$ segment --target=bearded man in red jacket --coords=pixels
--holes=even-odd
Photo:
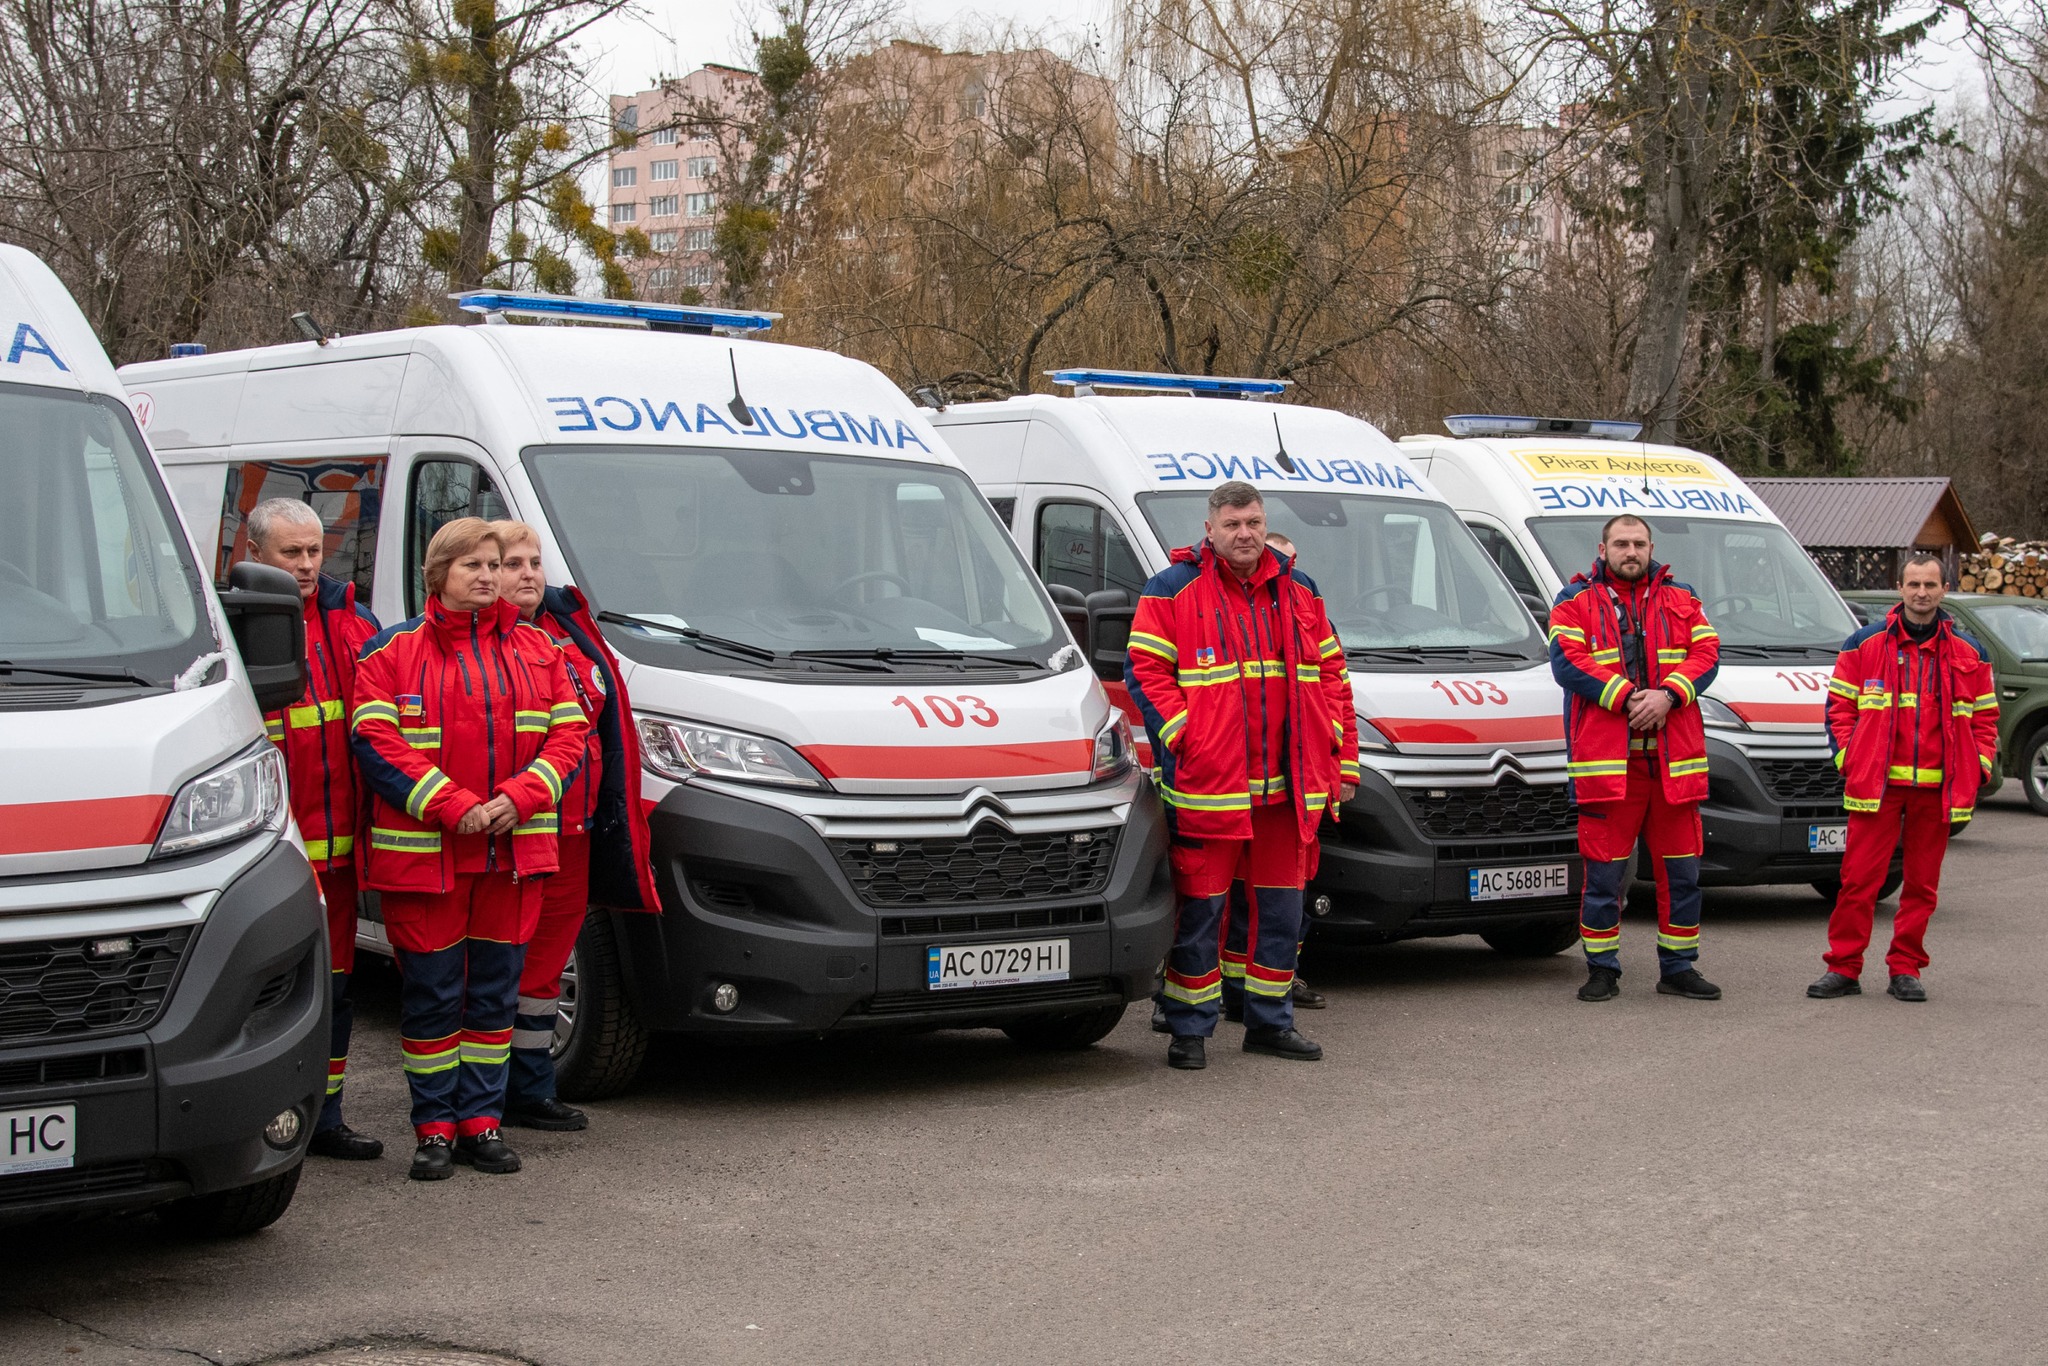
[[[1809,986],[1807,995],[1823,1000],[1861,993],[1859,976],[1872,932],[1876,897],[1902,832],[1906,842],[1903,885],[1887,960],[1890,996],[1909,1003],[1927,1000],[1919,974],[1929,962],[1923,936],[1937,902],[1940,871],[1952,825],[1970,820],[1980,785],[1995,764],[1999,712],[1992,672],[1985,651],[1939,608],[1945,589],[1941,559],[1927,552],[1906,555],[1900,578],[1901,603],[1885,619],[1848,637],[1828,685],[1827,724],[1836,763],[1844,775],[1848,829],[1840,889],[1828,928],[1827,972]]]
[[[1357,782],[1357,735],[1344,659],[1315,585],[1268,545],[1264,498],[1252,485],[1232,480],[1209,495],[1205,542],[1172,551],[1169,567],[1145,584],[1129,636],[1125,681],[1145,720],[1159,766],[1156,781],[1173,835],[1170,857],[1181,908],[1161,987],[1171,1066],[1191,1070],[1206,1067],[1206,1040],[1214,1034],[1223,992],[1222,946],[1233,881],[1245,886],[1244,1049],[1286,1059],[1316,1061],[1323,1051],[1295,1029],[1291,999],[1306,882],[1316,867],[1318,827],[1325,811],[1353,796]]]

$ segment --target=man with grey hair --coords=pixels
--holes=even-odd
[[[1314,585],[1268,544],[1264,496],[1250,484],[1231,481],[1210,494],[1204,541],[1172,552],[1168,567],[1145,584],[1129,635],[1125,680],[1153,741],[1158,787],[1172,833],[1171,864],[1180,906],[1162,988],[1170,1067],[1193,1070],[1206,1067],[1206,1042],[1216,1029],[1225,976],[1243,985],[1246,1051],[1290,1060],[1317,1061],[1323,1050],[1296,1030],[1291,999],[1306,881],[1315,871],[1322,814],[1353,794],[1357,781],[1357,737],[1343,655]],[[1244,884],[1242,949],[1226,927],[1234,882]]]
[[[364,1161],[382,1156],[382,1141],[352,1131],[342,1119],[342,1094],[353,1014],[349,986],[355,950],[358,886],[355,849],[361,804],[349,738],[349,718],[354,704],[356,665],[361,649],[381,628],[368,610],[355,602],[355,587],[321,574],[327,533],[319,516],[305,501],[275,497],[258,503],[246,516],[250,560],[288,571],[298,584],[306,622],[307,691],[296,705],[265,715],[267,733],[284,756],[294,814],[326,901],[331,957],[330,987],[333,1009],[326,1097],[308,1149],[313,1154]]]

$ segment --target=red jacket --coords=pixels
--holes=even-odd
[[[313,866],[321,871],[355,865],[354,843],[359,829],[359,796],[347,722],[354,705],[356,664],[362,648],[380,629],[370,611],[355,602],[355,586],[322,575],[313,596],[305,601],[307,688],[297,705],[265,714],[266,734],[281,749],[288,777],[292,809]]]
[[[1549,636],[1553,675],[1564,690],[1569,781],[1574,801],[1584,804],[1625,798],[1632,741],[1649,737],[1633,736],[1627,720],[1627,702],[1639,686],[1628,677],[1623,656],[1623,616],[1641,628],[1644,684],[1665,688],[1675,702],[1654,742],[1666,801],[1697,804],[1708,795],[1704,725],[1696,700],[1718,671],[1719,638],[1691,587],[1673,580],[1667,566],[1654,562],[1634,593],[1610,576],[1602,560],[1587,574],[1577,575],[1559,594],[1551,611]]]
[[[1272,550],[1264,554],[1248,585],[1242,584],[1205,543],[1173,551],[1170,566],[1145,584],[1129,637],[1125,682],[1153,740],[1157,785],[1177,835],[1190,838],[1250,839],[1252,805],[1292,801],[1303,840],[1311,841],[1341,782],[1357,782],[1357,735],[1344,656],[1313,583]]]
[[[577,657],[591,665],[591,675],[572,663],[586,700],[595,700],[600,708],[592,722],[586,762],[572,780],[564,805],[565,811],[583,811],[591,840],[590,901],[617,909],[659,912],[661,905],[653,878],[647,808],[640,797],[641,764],[638,735],[622,670],[578,589],[567,586],[547,588],[542,607],[549,634],[574,646]],[[577,789],[587,793],[587,807],[578,805]]]
[[[596,810],[603,765],[602,740],[596,725],[609,700],[606,676],[568,633],[563,624],[543,606],[533,621],[563,653],[569,683],[588,724],[583,757],[568,778],[559,808],[562,834],[586,835]]]
[[[449,612],[435,597],[423,615],[379,634],[366,646],[358,668],[352,735],[355,754],[373,796],[368,856],[362,864],[364,885],[377,890],[438,893],[449,890],[457,873],[508,869],[523,877],[557,870],[558,807],[568,776],[583,758],[588,723],[569,683],[563,653],[541,630],[523,622],[509,601],[475,613]],[[508,836],[453,833],[464,813],[498,792],[512,798],[519,820]]]
[[[1934,637],[1924,645],[1912,640],[1904,628],[1901,607],[1894,607],[1884,622],[1866,626],[1847,639],[1828,685],[1827,718],[1830,742],[1845,780],[1844,807],[1851,812],[1877,812],[1887,785],[1941,786],[1951,822],[1969,821],[1980,786],[1995,762],[1999,711],[1991,667],[1981,645],[1957,629],[1948,613],[1938,612]]]

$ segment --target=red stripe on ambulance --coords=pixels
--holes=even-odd
[[[1369,722],[1395,743],[1440,744],[1506,744],[1562,741],[1564,737],[1563,717],[1560,713],[1523,717],[1498,717],[1461,719],[1368,717]]]
[[[1809,724],[1818,726],[1824,723],[1824,703],[1730,702],[1729,706],[1742,720],[1753,723],[1778,724]]]
[[[172,799],[166,794],[53,802],[0,805],[0,856],[153,845]]]
[[[1065,740],[1052,742],[955,746],[893,746],[817,745],[798,748],[800,753],[827,778],[870,779],[938,779],[1009,778],[1091,771],[1093,764],[1093,743],[1086,740]]]

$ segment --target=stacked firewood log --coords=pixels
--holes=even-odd
[[[1959,587],[1963,591],[2035,598],[2048,597],[2048,542],[2036,541],[2019,542],[2011,538],[1987,538],[1980,551],[1961,558]]]

